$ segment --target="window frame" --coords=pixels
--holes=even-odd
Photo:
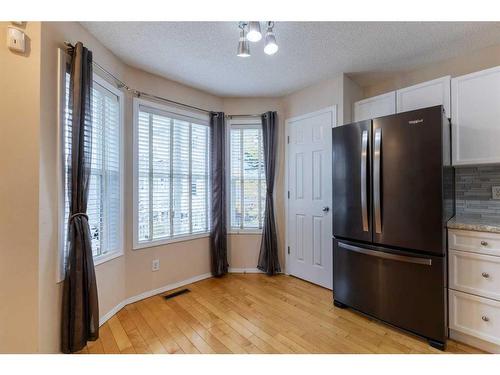
[[[262,129],[262,123],[260,118],[252,117],[241,117],[233,119],[230,118],[227,122],[226,131],[226,179],[226,202],[227,212],[226,221],[228,224],[227,233],[231,235],[262,235],[262,228],[240,228],[232,227],[231,218],[231,212],[232,208],[231,203],[232,202],[231,195],[231,129],[237,128],[250,129]]]
[[[138,250],[192,240],[209,237],[211,225],[210,208],[210,198],[208,198],[208,228],[206,232],[200,232],[187,234],[175,235],[165,239],[154,240],[143,242],[138,242],[138,176],[139,171],[138,158],[138,127],[140,107],[145,107],[158,112],[163,115],[168,115],[170,118],[182,121],[186,121],[209,127],[210,121],[208,114],[192,111],[172,105],[161,104],[155,101],[143,99],[136,96],[133,100],[133,209],[133,239],[132,250]],[[210,186],[210,174],[207,180]]]
[[[57,108],[58,112],[57,133],[57,173],[58,195],[58,235],[57,280],[59,282],[63,281],[65,276],[64,262],[63,258],[65,254],[64,232],[66,229],[66,224],[64,220],[65,208],[65,159],[64,148],[65,136],[64,132],[65,120],[64,116],[66,93],[66,66],[69,61],[69,57],[64,50],[58,48],[58,103]],[[124,246],[125,242],[124,225],[125,180],[124,176],[125,164],[124,119],[125,97],[123,92],[117,87],[110,83],[93,71],[93,82],[98,84],[113,94],[117,96],[119,105],[119,135],[120,139],[119,146],[119,158],[120,174],[119,178],[120,188],[120,201],[119,222],[120,232],[118,249],[93,257],[94,267],[116,258],[124,255]]]

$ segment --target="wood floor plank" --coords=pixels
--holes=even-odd
[[[95,341],[91,342],[88,342],[87,346],[89,354],[105,354],[104,349],[100,338]]]
[[[116,315],[109,319],[108,323],[114,338],[120,351],[129,353],[131,348],[133,350],[132,344],[127,334],[123,328],[117,314]]]
[[[348,309],[334,308],[331,291],[293,277],[282,275],[271,277],[260,274],[231,274],[221,278],[210,278],[185,286],[192,291],[169,300],[156,296],[126,306],[100,328],[100,338],[80,351],[81,354],[114,353],[323,353],[421,353],[430,354],[444,353],[429,346],[426,341]],[[446,353],[483,353],[482,351],[449,339]]]
[[[127,310],[130,317],[134,323],[137,329],[141,336],[147,344],[150,351],[154,354],[166,354],[167,352],[165,348],[162,344],[159,339],[153,331],[146,322],[140,313],[135,304],[133,305],[127,306]]]
[[[105,323],[100,327],[99,332],[101,342],[105,353],[108,354],[119,354],[120,352],[119,348],[116,342],[108,323]]]

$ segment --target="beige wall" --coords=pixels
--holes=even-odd
[[[61,284],[56,284],[57,244],[57,187],[56,183],[57,139],[57,50],[66,40],[72,42],[81,41],[91,50],[96,61],[132,87],[188,104],[219,110],[222,106],[222,100],[217,97],[163,78],[129,67],[120,61],[77,23],[57,23],[50,22],[42,24],[42,41],[41,68],[43,73],[41,82],[42,98],[41,102],[40,167],[43,172],[40,176],[40,270],[39,291],[40,320],[45,323],[39,327],[40,347],[41,352],[53,352],[59,350],[59,333],[61,290]],[[124,256],[117,258],[96,266],[96,271],[101,317],[125,299],[172,283],[210,272],[208,238],[137,250],[132,250],[132,153],[126,153],[125,166],[125,243]],[[125,94],[125,141],[126,149],[132,149],[132,97]],[[151,263],[153,259],[160,259],[161,269],[157,272],[151,272]]]
[[[458,76],[481,70],[500,65],[500,45],[497,45],[475,51],[471,53],[436,63],[410,71],[395,73],[390,78],[378,83],[373,84],[363,87],[364,97],[369,97],[395,90],[415,84],[448,75],[454,76]]]
[[[30,40],[28,53],[22,55],[10,52],[5,46],[7,23],[0,22],[0,39],[2,43],[0,52],[0,225],[0,352],[32,352],[38,349],[38,274],[38,214],[39,200],[38,195],[39,161],[40,71],[40,47],[41,29],[38,23],[28,24],[25,29]]]
[[[328,79],[311,86],[305,88],[288,95],[283,98],[285,110],[285,118],[287,119],[323,109],[333,105],[337,105],[337,118],[338,120],[343,118],[343,109],[342,105],[343,101],[342,93],[343,81],[343,76],[342,74],[332,78]]]

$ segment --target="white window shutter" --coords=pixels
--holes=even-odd
[[[168,112],[140,105],[136,120],[137,148],[137,189],[136,193],[137,225],[136,231],[138,245],[209,232],[209,127],[205,124],[200,124],[187,118],[177,117]]]
[[[262,131],[260,127],[252,125],[248,126],[240,125],[232,128],[230,132],[230,187],[230,225],[233,230],[257,230],[262,228],[265,208],[265,198],[266,190],[262,138]]]
[[[121,250],[121,193],[121,143],[120,104],[119,97],[94,81],[92,96],[92,134],[91,173],[89,187],[87,210],[91,235],[93,256],[98,257],[113,252]],[[65,75],[65,89],[64,142],[64,180],[65,184],[64,201],[64,259],[65,262],[68,250],[67,236],[69,213],[69,200],[71,156],[71,114],[69,108],[69,74]]]

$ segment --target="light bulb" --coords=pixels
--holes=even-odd
[[[276,42],[276,39],[274,33],[271,28],[269,28],[266,34],[265,39],[265,43],[264,52],[269,55],[273,55],[277,52],[279,48]]]
[[[247,39],[252,42],[257,42],[261,40],[262,36],[260,26],[260,22],[256,21],[250,21],[248,25],[248,28]]]

